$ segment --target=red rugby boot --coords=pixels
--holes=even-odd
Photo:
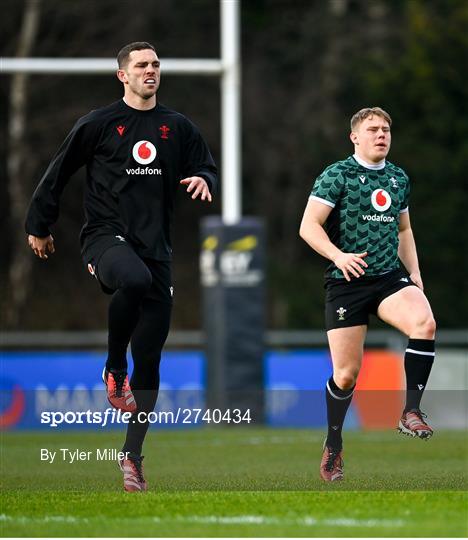
[[[104,368],[102,376],[104,382],[106,386],[108,400],[113,407],[120,410],[133,413],[137,410],[137,405],[129,384],[127,372],[123,370],[118,372],[112,372]]]
[[[143,456],[137,456],[128,452],[127,459],[123,459],[119,460],[119,466],[124,475],[124,490],[128,492],[140,492],[147,491],[147,483],[143,475],[143,469],[142,462],[144,458]]]
[[[327,446],[325,442],[320,468],[320,475],[323,480],[329,482],[344,480],[344,474],[343,469],[344,463],[342,457],[342,450],[337,450]]]
[[[418,437],[427,440],[433,435],[433,429],[423,420],[428,416],[417,409],[412,409],[403,414],[399,422],[398,431],[400,433],[414,437]]]

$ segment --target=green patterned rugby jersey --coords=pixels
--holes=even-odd
[[[388,162],[379,171],[362,166],[351,156],[345,160],[334,163],[325,169],[315,182],[310,197],[333,208],[325,224],[327,232],[332,243],[345,253],[356,253],[369,252],[365,260],[368,265],[365,275],[372,276],[378,275],[400,267],[398,256],[399,230],[399,214],[408,211],[409,191],[409,178],[403,170]],[[325,277],[344,278],[343,274],[333,263],[327,269]]]

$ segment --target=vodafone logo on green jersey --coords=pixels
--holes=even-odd
[[[395,221],[395,218],[392,216],[387,216],[374,214],[372,215],[362,215],[362,219],[365,221],[380,222],[387,223],[391,223]]]
[[[151,142],[143,140],[144,141],[138,141],[133,147],[132,153],[133,157],[139,164],[146,165],[153,162],[156,157],[157,153],[155,146]]]
[[[380,188],[373,191],[371,195],[371,202],[374,209],[380,212],[384,212],[390,208],[392,202],[391,197],[388,192]],[[380,222],[387,223],[391,223],[395,221],[395,218],[392,216],[388,216],[382,215],[375,214],[371,215],[363,215],[361,216],[364,221]]]
[[[388,210],[391,204],[391,197],[388,192],[382,189],[377,189],[372,192],[371,198],[371,202],[373,207],[378,211],[382,212]]]

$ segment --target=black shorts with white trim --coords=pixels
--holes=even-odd
[[[381,302],[389,296],[408,286],[415,286],[405,269],[397,269],[378,276],[362,276],[358,278],[352,278],[350,282],[343,279],[328,278],[325,283],[326,294],[325,305],[326,330],[363,325],[369,325],[369,314],[377,315],[377,309]]]

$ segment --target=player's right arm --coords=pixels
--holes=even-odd
[[[54,240],[50,232],[50,227],[58,220],[60,197],[71,176],[83,165],[87,162],[92,154],[95,137],[95,133],[88,120],[89,114],[77,122],[53,158],[34,193],[27,212],[25,226],[28,244],[37,256],[43,259],[47,259],[47,252],[54,253]]]
[[[51,234],[44,238],[38,237],[32,235],[28,235],[28,243],[35,255],[42,259],[48,259],[47,251],[52,255],[55,251],[54,240]]]
[[[346,186],[346,181],[337,164],[333,164],[325,169],[315,182],[307,205],[305,210],[300,229],[300,236],[316,251],[333,262],[337,268],[341,270],[346,280],[351,282],[351,276],[358,277],[364,274],[364,269],[368,266],[363,259],[368,253],[345,253],[336,246],[330,239],[324,227],[326,221],[332,211],[341,200]]]
[[[365,273],[363,268],[368,266],[364,259],[368,252],[358,254],[350,253],[345,253],[332,243],[324,228],[324,225],[332,209],[332,207],[310,198],[306,207],[302,220],[299,233],[302,239],[306,241],[316,252],[332,261],[342,272],[347,281],[351,281],[350,274],[356,278]]]

